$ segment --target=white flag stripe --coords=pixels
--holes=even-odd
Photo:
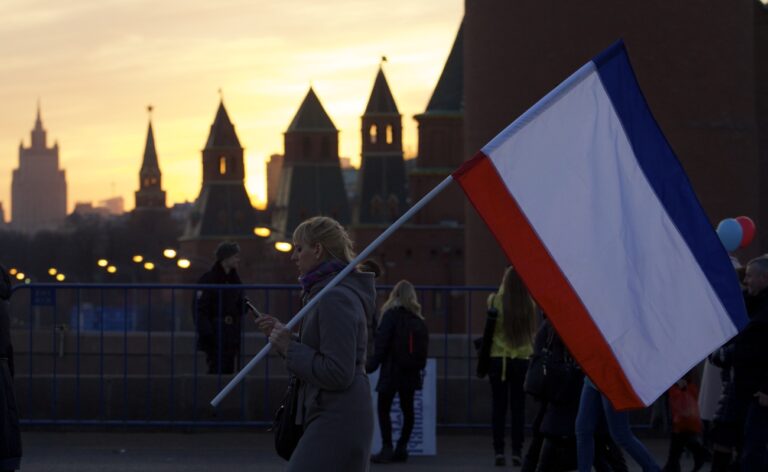
[[[641,400],[651,402],[683,373],[692,367],[707,353],[737,332],[721,302],[642,172],[598,74],[594,71],[585,74],[556,100],[503,140],[495,139],[492,148],[483,150],[491,159],[510,192],[582,301],[614,353]]]

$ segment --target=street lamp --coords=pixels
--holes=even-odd
[[[143,262],[144,258],[142,255],[138,254],[132,257],[132,261],[137,264]]]
[[[107,268],[107,272],[111,274],[115,274],[117,271],[117,270],[116,266],[112,265],[109,265]]]
[[[17,280],[21,280],[20,281],[25,279],[25,274],[22,272],[17,272],[16,275]]]
[[[177,266],[182,269],[188,269],[191,265],[191,261],[188,259],[182,258],[177,261]]]
[[[65,281],[66,277],[65,276],[63,273],[58,273],[56,276],[56,280],[60,282],[61,282]]]
[[[271,229],[267,227],[254,227],[253,231],[255,235],[260,237],[265,238],[269,237],[272,233]]]
[[[97,265],[100,267],[106,267],[109,265],[108,260],[104,259],[100,259],[97,261]]]
[[[281,252],[285,253],[290,252],[293,248],[292,244],[286,241],[276,241],[274,245],[275,249]]]
[[[168,248],[163,251],[163,256],[167,258],[168,259],[173,259],[177,256],[177,251],[171,248]]]
[[[11,267],[13,268],[10,268],[9,273],[11,276],[15,276],[18,272],[18,269],[14,268],[16,267]]]
[[[52,267],[50,269],[49,267],[48,274],[51,276],[55,276],[58,272],[56,268]]]
[[[144,269],[151,271],[155,269],[155,264],[152,262],[148,261],[144,263]]]

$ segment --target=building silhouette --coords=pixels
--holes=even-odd
[[[51,230],[57,228],[65,219],[67,212],[67,188],[65,171],[59,168],[59,147],[57,142],[50,148],[47,144],[47,133],[42,123],[39,103],[34,127],[31,132],[30,147],[24,147],[23,140],[19,146],[19,166],[13,171],[12,182],[12,226],[15,230],[30,234],[42,230]]]
[[[185,231],[181,238],[182,241],[252,237],[258,218],[257,211],[252,206],[244,184],[245,172],[243,155],[244,151],[223,103],[220,103],[202,154],[203,178],[201,190],[188,219]]]
[[[376,76],[371,94],[362,119],[362,141],[361,166],[357,181],[358,188],[354,219],[354,224],[386,223],[393,222],[405,211],[407,189],[402,144],[402,128],[401,117],[381,66]]]
[[[139,175],[139,189],[135,193],[135,211],[155,210],[159,209],[166,210],[166,193],[162,188],[162,175],[158,161],[152,124],[151,119],[149,122],[145,147],[142,164]]]
[[[464,280],[463,195],[457,185],[446,189],[397,231],[371,255],[383,269],[379,283],[392,284],[401,279],[407,279],[416,284],[431,285],[462,285]],[[438,80],[426,110],[415,117],[418,123],[418,156],[402,169],[403,178],[399,183],[401,191],[407,195],[404,207],[399,212],[398,216],[448,176],[463,160],[463,106],[462,29],[460,28],[443,70]],[[464,321],[462,300],[435,300],[426,301],[425,310],[443,313],[442,322],[451,329],[462,329]],[[376,222],[365,222],[361,220],[352,226],[352,234],[359,250],[369,244],[388,227],[392,220],[381,219]],[[370,136],[371,121],[367,109],[362,120],[363,137]],[[373,115],[380,120],[372,125],[387,124],[382,118],[395,119],[391,114]],[[369,180],[381,182],[391,181],[380,174]],[[364,139],[363,152],[365,157],[366,144]],[[377,75],[377,84],[382,83]],[[384,165],[375,170],[382,171]]]
[[[317,215],[323,215],[333,217],[346,226],[350,221],[350,211],[343,181],[338,152],[338,131],[323,107],[313,89],[311,87],[285,133],[285,149],[277,198],[272,215],[272,227],[284,235],[290,235],[297,225],[306,218]]]

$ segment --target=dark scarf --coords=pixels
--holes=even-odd
[[[299,282],[302,287],[302,291],[303,295],[307,295],[315,284],[325,279],[330,275],[334,275],[342,270],[346,267],[346,264],[336,259],[331,259],[322,262],[306,274],[299,277]]]

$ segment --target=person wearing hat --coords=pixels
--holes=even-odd
[[[199,289],[196,294],[195,323],[198,335],[197,349],[205,352],[209,374],[230,374],[234,372],[235,360],[239,353],[241,333],[241,317],[246,312],[242,288],[231,288]],[[211,269],[198,280],[197,284],[214,285],[242,285],[237,269],[240,262],[240,249],[238,244],[233,242],[222,242],[215,251],[216,261]]]

